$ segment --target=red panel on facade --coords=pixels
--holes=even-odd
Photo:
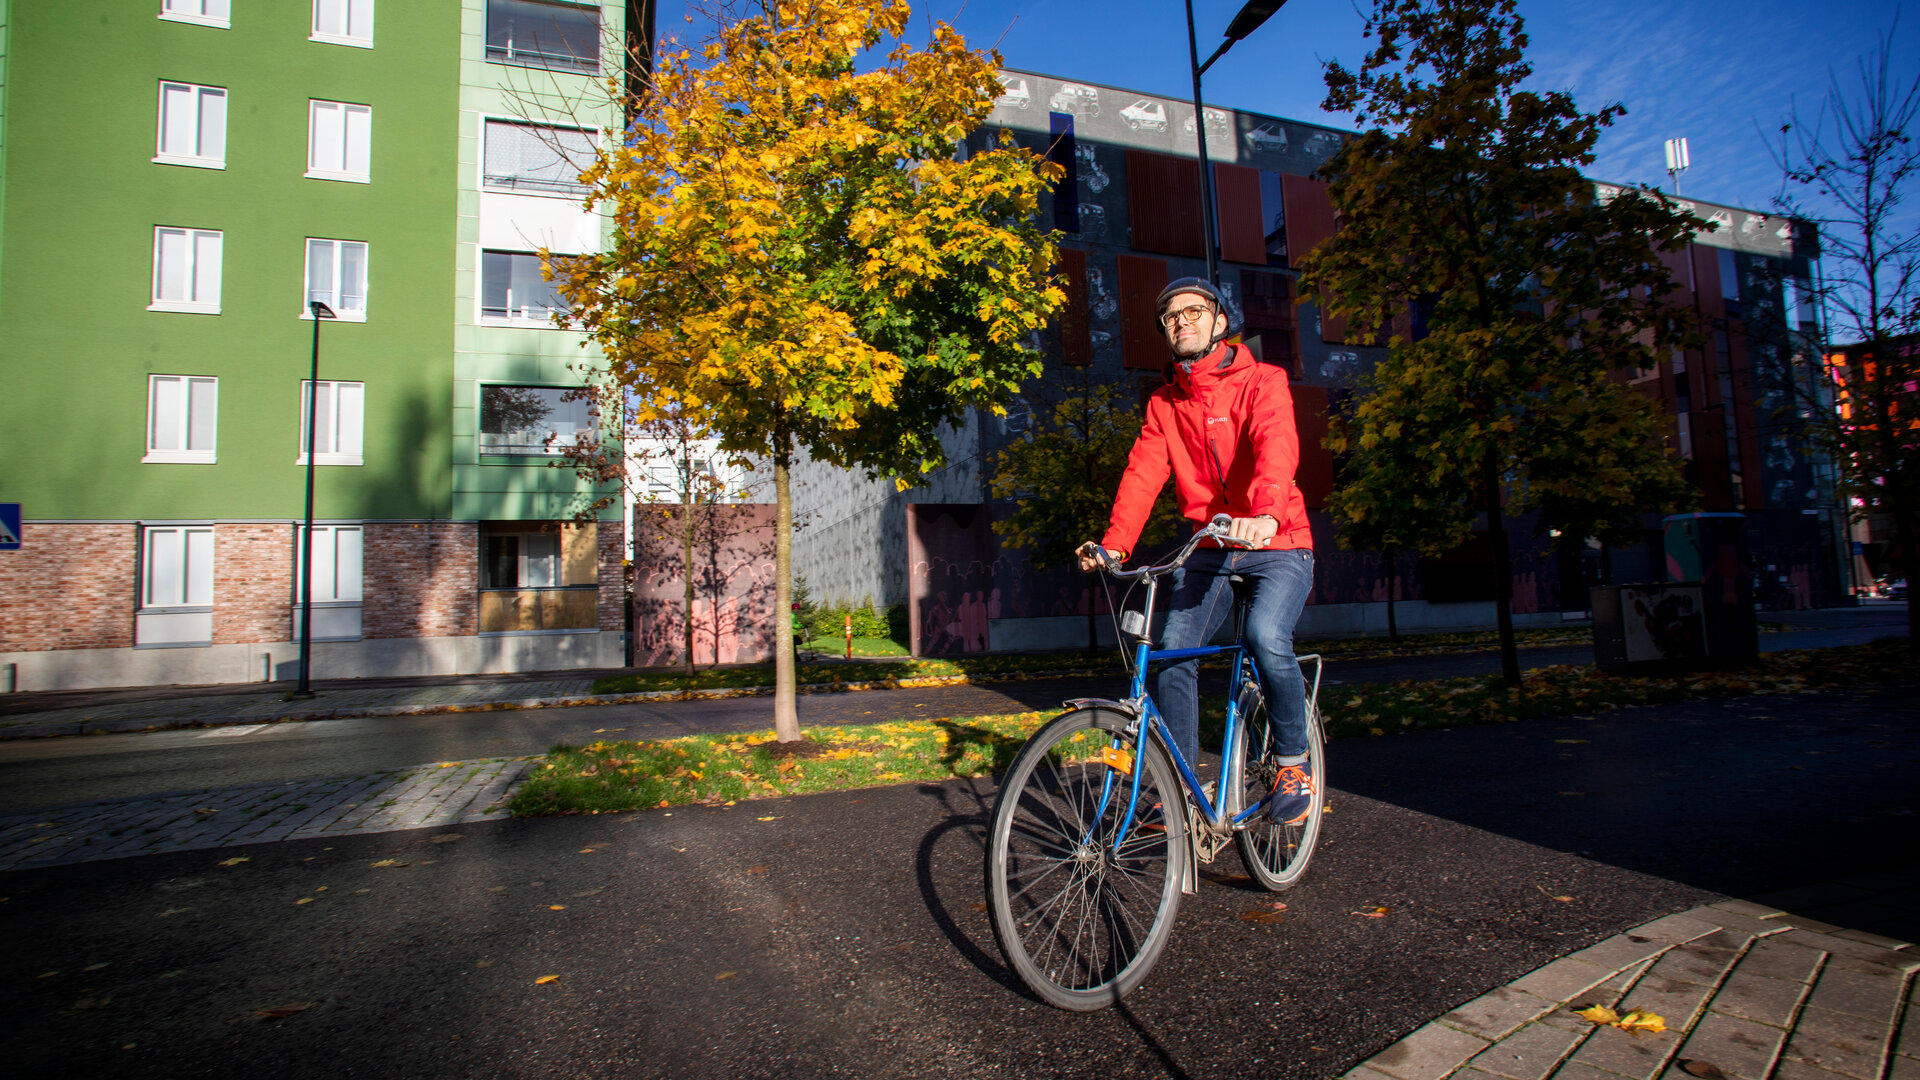
[[[1281,178],[1290,265],[1298,269],[1303,257],[1318,243],[1332,236],[1337,228],[1326,182],[1284,173]]]
[[[1092,362],[1088,318],[1087,269],[1087,252],[1078,249],[1062,247],[1059,251],[1062,289],[1066,294],[1066,302],[1060,314],[1061,358],[1064,365],[1085,366]]]
[[[1694,449],[1695,483],[1701,494],[1703,511],[1726,512],[1733,510],[1726,446],[1726,429],[1723,411],[1718,407],[1697,410],[1691,414],[1692,445]]]
[[[1333,454],[1322,446],[1328,427],[1326,390],[1322,388],[1295,384],[1291,388],[1300,452],[1295,481],[1309,509],[1324,508],[1334,482]]]
[[[1265,265],[1267,260],[1262,220],[1259,171],[1248,167],[1222,163],[1214,165],[1214,173],[1221,259],[1228,261]]]
[[[1292,300],[1291,279],[1282,274],[1244,270],[1240,274],[1245,340],[1256,349],[1260,360],[1283,368],[1296,377],[1299,373],[1295,307]]]
[[[1692,245],[1689,250],[1695,284],[1695,308],[1708,316],[1722,315],[1721,292],[1718,249],[1702,245]]]
[[[1169,350],[1155,317],[1154,302],[1168,281],[1167,264],[1161,259],[1121,254],[1118,258],[1118,302],[1120,307],[1122,358],[1124,367],[1161,370],[1170,358]]]
[[[1126,151],[1129,217],[1132,249],[1197,258],[1205,257],[1200,197],[1200,174],[1197,160],[1131,149]]]

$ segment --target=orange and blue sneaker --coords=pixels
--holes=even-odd
[[[1297,764],[1280,766],[1268,809],[1269,819],[1275,823],[1285,825],[1298,825],[1305,821],[1311,811],[1315,780],[1312,774],[1311,761]]]

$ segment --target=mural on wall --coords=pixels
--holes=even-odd
[[[699,665],[761,662],[772,658],[774,643],[773,609],[775,590],[773,506],[767,504],[697,505],[692,514],[694,599],[694,662]],[[682,507],[644,504],[636,508],[634,524],[634,664],[643,667],[685,664],[685,533]]]

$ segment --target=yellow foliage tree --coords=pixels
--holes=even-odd
[[[1041,366],[1025,342],[1065,301],[1051,277],[1056,247],[1032,224],[1039,194],[1064,171],[1004,137],[998,149],[968,155],[963,142],[992,109],[999,56],[970,50],[957,32],[940,23],[923,49],[900,42],[911,11],[903,0],[789,0],[726,26],[698,55],[683,49],[660,55],[651,93],[636,103],[623,144],[605,150],[584,176],[592,202],[612,208],[616,234],[604,254],[549,260],[560,289],[642,419],[674,409],[719,436],[722,450],[762,457],[772,465],[776,498],[777,612],[790,607],[790,467],[798,455],[895,479],[902,488],[945,464],[938,429],[978,407],[996,412]],[[798,740],[790,624],[777,616],[775,729],[782,742]]]

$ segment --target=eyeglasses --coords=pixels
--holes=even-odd
[[[1161,321],[1164,327],[1170,329],[1178,323],[1196,324],[1206,317],[1214,313],[1212,309],[1204,305],[1193,305],[1174,311],[1170,311],[1161,317]]]

